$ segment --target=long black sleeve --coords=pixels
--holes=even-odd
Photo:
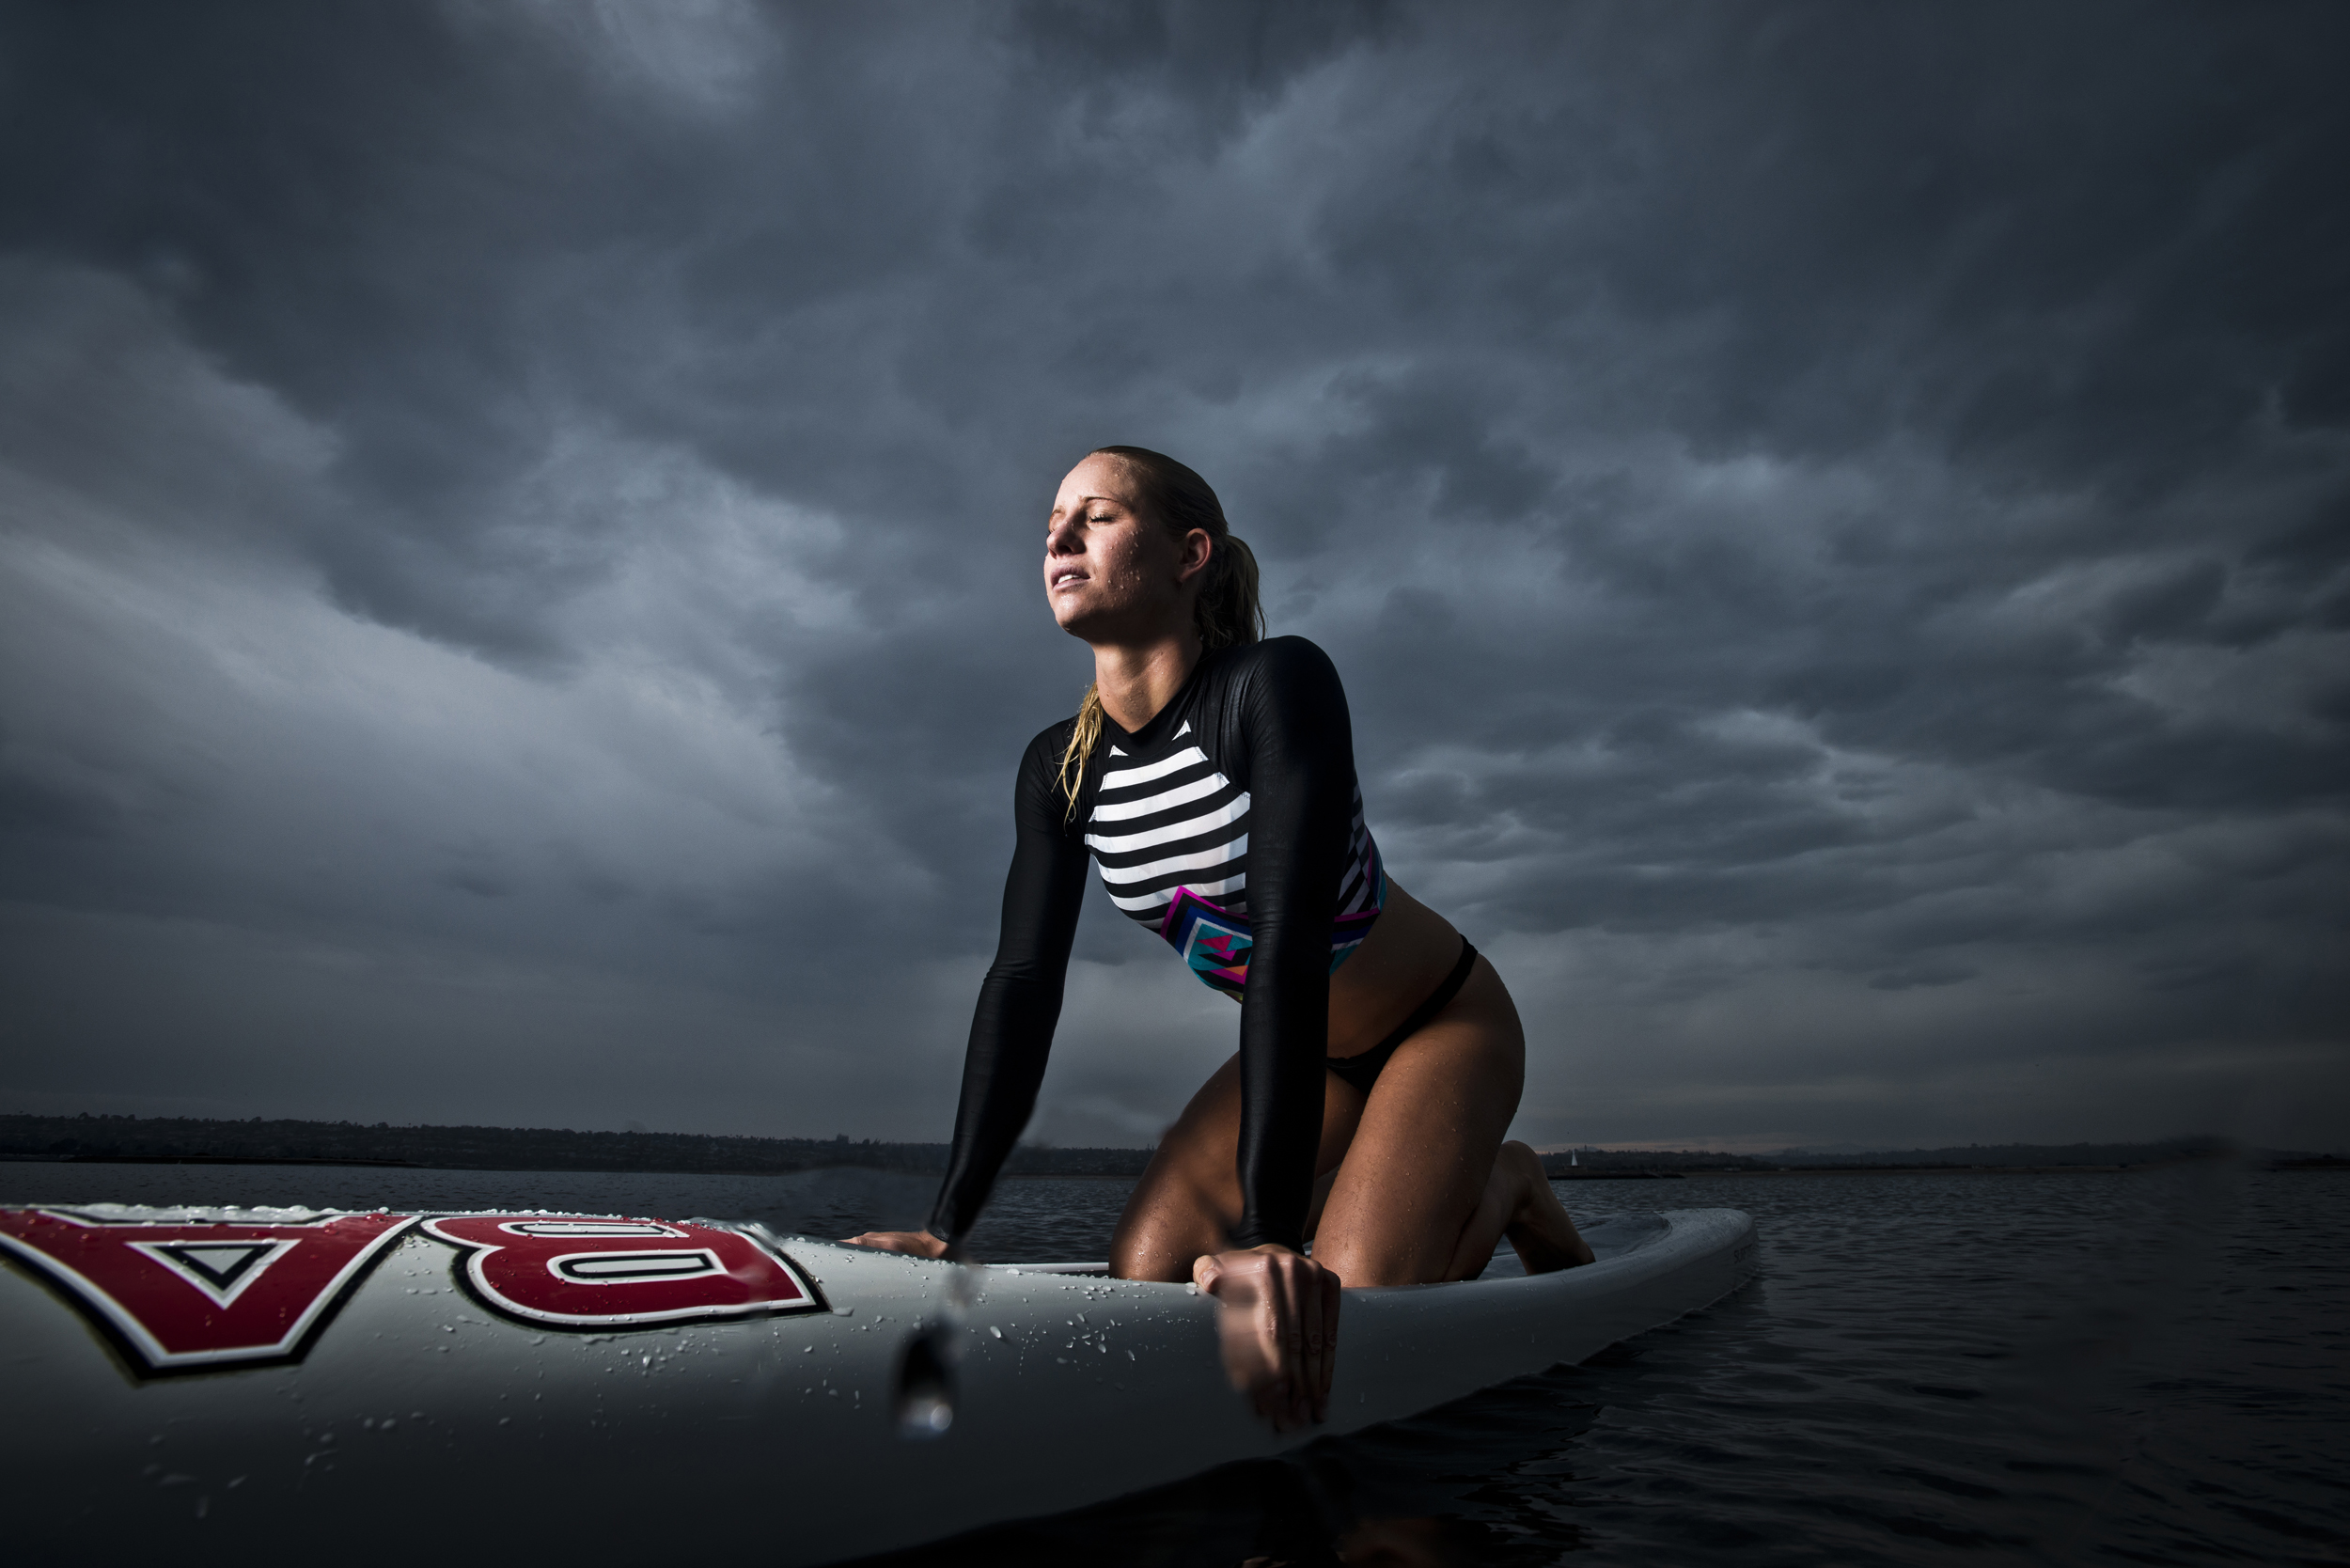
[[[1285,637],[1258,645],[1229,713],[1246,759],[1251,794],[1248,889],[1253,942],[1244,1002],[1240,1050],[1243,1101],[1237,1157],[1244,1213],[1231,1239],[1238,1247],[1275,1243],[1302,1249],[1320,1137],[1328,1025],[1329,934],[1346,854],[1355,785],[1349,713],[1337,671],[1318,646],[1300,638]]]
[[[1035,738],[1023,760],[1015,788],[1016,845],[1003,897],[999,946],[981,987],[969,1039],[948,1168],[927,1229],[950,1244],[960,1242],[976,1221],[998,1172],[1032,1113],[1060,1009],[1066,972],[1082,902],[1087,853],[1058,789],[1057,774],[1070,727],[1064,722]]]

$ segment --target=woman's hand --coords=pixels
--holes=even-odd
[[[1201,1256],[1193,1264],[1193,1283],[1220,1302],[1219,1324],[1224,1360],[1235,1388],[1247,1394],[1256,1411],[1282,1433],[1326,1419],[1340,1303],[1340,1281],[1335,1274],[1289,1248],[1272,1243],[1253,1248]]]
[[[847,1239],[844,1244],[931,1259],[943,1259],[948,1255],[948,1243],[924,1231],[868,1231]]]

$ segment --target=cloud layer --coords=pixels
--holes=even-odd
[[[432,8],[15,8],[0,59],[0,1098],[15,1105],[939,1137],[1009,843],[1008,776],[1028,735],[1071,709],[1087,664],[1043,614],[1034,577],[1042,506],[1067,463],[1104,440],[1167,448],[1207,473],[1264,562],[1274,622],[1326,645],[1350,686],[1371,819],[1396,873],[1502,961],[1534,1047],[1520,1133],[1542,1141],[1955,1141],[2219,1132],[2329,1147],[2350,1124],[2350,230],[2331,189],[2350,153],[2338,9],[1483,7],[448,5]],[[1232,1013],[1102,906],[1090,910],[1040,1133],[1065,1142],[1148,1137],[1231,1044]]]

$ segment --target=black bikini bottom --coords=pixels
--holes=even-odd
[[[1375,1046],[1362,1053],[1341,1058],[1325,1056],[1326,1068],[1366,1096],[1397,1048],[1434,1019],[1455,997],[1467,980],[1479,954],[1465,936],[1460,956],[1449,975],[1406,1019]]]

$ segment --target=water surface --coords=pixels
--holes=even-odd
[[[1394,1563],[1804,1564],[2350,1562],[2350,1176],[2261,1172],[2209,1161],[2155,1172],[2079,1175],[1841,1174],[1558,1184],[1578,1214],[1730,1205],[1757,1217],[1762,1274],[1731,1300],[1608,1351],[1410,1420],[1076,1514],[1003,1529],[890,1560],[893,1568],[980,1564]],[[0,1201],[226,1202],[455,1208],[506,1206],[760,1220],[784,1231],[826,1235],[919,1220],[932,1181],[867,1170],[740,1177],[0,1163]],[[1031,1178],[1005,1182],[973,1245],[997,1262],[1103,1256],[1128,1183]]]

